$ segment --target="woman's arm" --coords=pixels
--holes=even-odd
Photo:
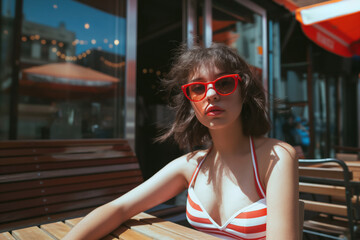
[[[290,145],[281,142],[273,147],[272,156],[272,161],[273,161],[267,182],[266,192],[267,204],[267,232],[266,239],[269,240],[286,240],[297,240],[299,237],[299,208],[298,203],[299,199],[298,186],[298,163],[295,150]]]
[[[126,220],[139,213],[170,199],[186,189],[187,185],[187,181],[189,164],[185,155],[171,162],[152,177],[134,189],[111,202],[99,207],[91,212],[68,233],[64,239],[65,240],[71,240],[84,239],[88,240],[93,239],[98,239],[104,236],[113,230]]]

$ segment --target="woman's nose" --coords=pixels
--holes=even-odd
[[[210,99],[218,96],[218,95],[214,88],[213,84],[209,84],[207,88],[206,94],[206,98]]]

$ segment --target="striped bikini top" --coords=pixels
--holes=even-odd
[[[254,144],[252,139],[250,136],[250,146],[255,180],[257,192],[261,199],[237,211],[220,227],[211,217],[202,205],[195,193],[192,185],[196,178],[200,168],[206,157],[199,163],[191,179],[188,189],[188,194],[186,206],[186,217],[191,226],[201,231],[220,238],[222,239],[261,240],[266,239],[266,221],[267,211],[265,190],[260,181],[256,157],[254,149]]]

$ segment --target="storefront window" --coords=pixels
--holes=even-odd
[[[283,140],[292,145],[301,147],[304,155],[307,155],[310,145],[309,113],[307,98],[307,75],[301,71],[297,71],[290,66],[288,68],[284,67],[282,80],[275,79],[274,93],[275,97],[274,107],[275,111],[275,119],[273,123],[275,131],[275,137]]]
[[[23,0],[23,17],[21,33],[21,44],[18,101],[17,139],[65,139],[88,138],[104,138],[123,137],[124,114],[125,60],[125,48],[126,30],[125,1],[81,1],[66,0],[58,1],[38,0],[36,5],[30,0]],[[2,49],[2,56],[8,54],[7,49]],[[4,98],[4,94],[1,94],[0,98]],[[2,119],[5,114],[1,114]]]
[[[10,98],[10,85],[11,81],[12,69],[11,63],[13,54],[12,50],[13,48],[13,40],[15,8],[15,0],[13,1],[0,1],[1,16],[0,27],[0,35],[1,33],[0,42],[0,140],[8,139],[9,131],[9,120]]]
[[[237,49],[240,55],[254,68],[255,72],[259,74],[259,79],[262,79],[263,61],[263,33],[262,16],[253,11],[245,6],[235,2],[213,1],[212,14],[212,38],[213,42],[219,42],[224,43]]]

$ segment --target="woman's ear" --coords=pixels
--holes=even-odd
[[[249,81],[250,78],[248,74],[245,73],[240,75],[242,80],[243,83],[244,81],[244,83]]]
[[[250,79],[250,76],[248,74],[244,73],[239,76],[241,76],[240,89],[241,94],[241,98],[244,104],[246,102],[247,96],[246,85],[247,87]]]

